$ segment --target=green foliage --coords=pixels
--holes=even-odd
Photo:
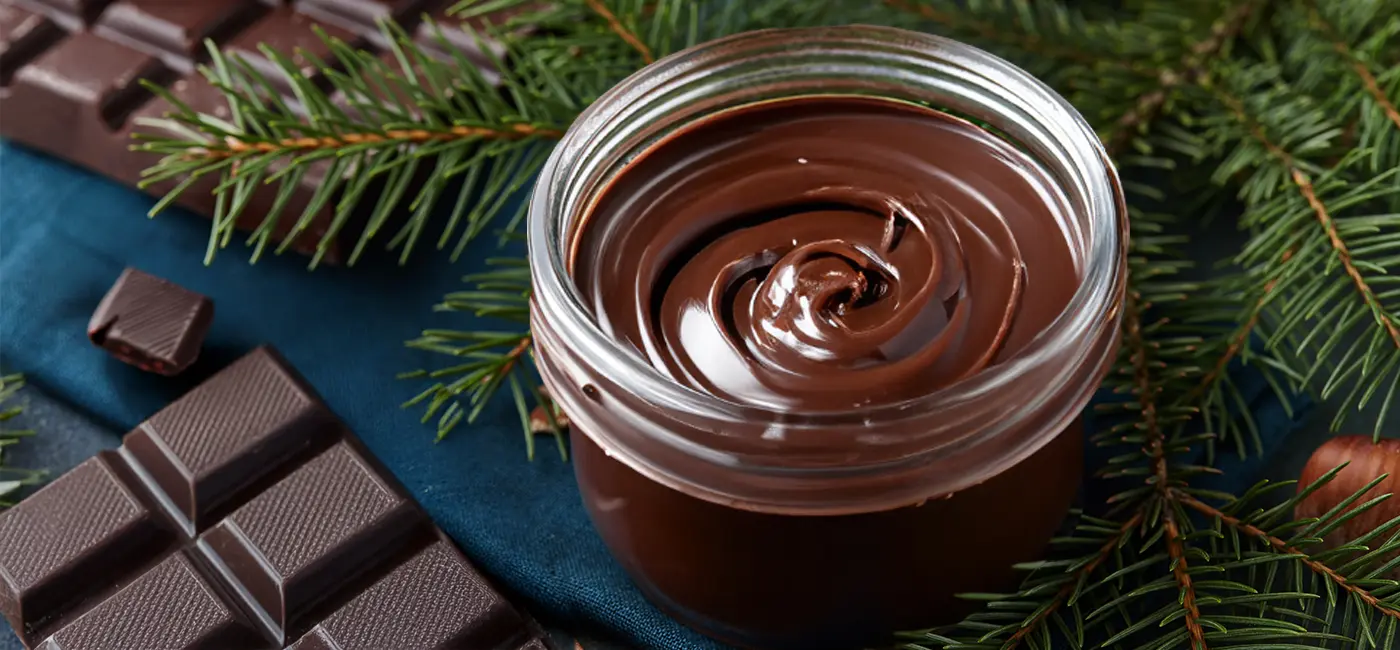
[[[6,449],[33,435],[33,431],[10,428],[7,423],[20,415],[23,411],[23,406],[14,403],[17,394],[24,384],[23,378],[18,375],[0,376],[0,510],[12,506],[25,486],[37,484],[43,476],[42,472],[7,466]]]
[[[1374,431],[1386,426],[1400,381],[1400,55],[1400,0],[1131,0],[1069,3],[1065,0],[760,0],[749,2],[606,0],[463,2],[462,16],[477,18],[510,8],[523,11],[480,37],[504,45],[496,64],[500,88],[462,59],[438,61],[387,24],[400,66],[337,45],[337,65],[323,68],[332,91],[321,90],[284,59],[283,70],[298,91],[295,105],[286,104],[250,67],[216,53],[207,74],[229,97],[233,118],[225,122],[184,109],[162,124],[169,133],[143,146],[166,155],[150,180],[216,175],[222,200],[210,251],[229,243],[235,218],[256,183],[293,181],[315,163],[329,168],[323,202],[339,190],[338,224],[363,207],[373,214],[355,254],[380,241],[390,213],[407,210],[410,219],[385,243],[406,258],[428,232],[438,202],[453,206],[437,230],[436,245],[459,254],[468,241],[492,227],[509,239],[524,215],[504,209],[543,162],[549,145],[589,103],[622,78],[657,58],[712,37],[756,28],[842,23],[877,23],[943,33],[990,50],[1034,72],[1072,102],[1096,128],[1123,176],[1130,216],[1129,294],[1123,308],[1122,349],[1106,386],[1121,397],[1099,407],[1111,421],[1094,440],[1117,453],[1099,473],[1125,485],[1094,517],[1084,513],[1050,559],[1023,566],[1029,574],[1018,593],[970,595],[985,606],[957,627],[908,634],[904,648],[1050,648],[1056,639],[1075,648],[1395,648],[1400,585],[1389,578],[1400,543],[1400,523],[1393,521],[1334,550],[1319,544],[1325,533],[1379,502],[1355,499],[1319,520],[1292,521],[1295,497],[1274,505],[1286,484],[1261,484],[1238,498],[1198,487],[1217,454],[1257,454],[1263,444],[1231,369],[1248,363],[1286,400],[1304,390],[1340,406],[1337,426],[1358,409],[1381,404]],[[528,433],[530,405],[539,400],[528,352],[529,273],[519,260],[501,260],[437,307],[492,318],[502,328],[491,332],[430,330],[408,345],[454,358],[448,366],[408,374],[432,382],[416,400],[441,436],[478,415],[495,392],[509,389]],[[1234,224],[1241,241],[1223,247],[1202,239],[1206,222]],[[277,210],[251,239],[255,256],[267,245]]]
[[[549,405],[538,386],[539,380],[533,370],[529,324],[530,279],[528,266],[522,258],[487,259],[493,270],[464,277],[463,281],[473,285],[473,290],[450,293],[433,309],[440,312],[463,312],[500,321],[507,329],[491,331],[426,330],[417,338],[408,342],[406,346],[461,359],[458,363],[433,370],[420,370],[399,375],[402,379],[423,378],[435,382],[403,406],[408,407],[424,404],[424,423],[436,419],[439,441],[463,422],[470,424],[478,418],[492,396],[503,387],[509,387],[520,415],[529,457],[535,458],[534,433],[530,426],[530,403]],[[568,459],[564,438],[558,426],[551,426],[561,458]]]

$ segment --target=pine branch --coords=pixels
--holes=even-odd
[[[1110,155],[1115,156],[1122,152],[1135,137],[1145,131],[1166,104],[1170,94],[1180,86],[1197,84],[1207,72],[1210,64],[1229,43],[1233,42],[1263,0],[1248,0],[1236,4],[1226,10],[1212,26],[1209,37],[1189,48],[1176,69],[1162,71],[1157,75],[1158,86],[1138,96],[1131,109],[1115,121],[1104,142]]]
[[[613,32],[629,46],[636,50],[641,57],[642,63],[649,64],[656,60],[651,48],[641,41],[633,32],[623,25],[611,11],[603,4],[602,0],[586,0],[587,5],[607,23],[609,29]]]
[[[24,406],[14,403],[19,391],[25,385],[21,375],[12,375],[0,376],[0,511],[14,505],[23,488],[40,483],[45,473],[41,471],[8,466],[6,455],[7,448],[19,443],[23,440],[34,435],[34,431],[9,428],[6,423],[20,416]]]
[[[1358,598],[1368,606],[1373,608],[1383,616],[1400,620],[1400,607],[1355,584],[1346,576],[1322,562],[1314,559],[1307,553],[1257,527],[1207,504],[1187,494],[1178,494],[1176,498],[1185,506],[1205,516],[1212,518],[1250,538],[1261,540],[1279,553],[1300,558],[1299,562],[1310,570],[1336,585],[1340,589]]]
[[[1047,41],[1034,27],[1023,22],[1023,18],[1032,14],[1039,9],[1058,8],[1058,5],[1039,5],[1021,0],[1008,5],[986,7],[980,4],[972,8],[973,12],[970,16],[967,8],[956,3],[937,0],[883,0],[889,7],[909,13],[980,42],[1012,46],[1029,54],[1084,64],[1095,64],[1103,62],[1103,58],[1090,52]],[[983,18],[975,13],[978,8],[984,8],[990,13],[1003,14],[1005,19],[994,21]]]
[[[1165,531],[1165,542],[1168,548],[1172,572],[1181,593],[1180,604],[1184,612],[1183,620],[1191,640],[1191,647],[1195,650],[1207,650],[1205,633],[1201,623],[1202,615],[1197,603],[1197,596],[1190,572],[1181,533],[1172,514],[1169,511],[1163,523]]]
[[[424,423],[436,418],[438,441],[442,440],[460,425],[475,423],[497,391],[505,388],[511,392],[520,421],[529,457],[534,458],[534,435],[545,431],[554,436],[561,458],[568,459],[563,433],[553,416],[553,407],[541,390],[531,351],[533,339],[529,327],[530,278],[528,264],[514,257],[488,260],[493,270],[464,277],[463,281],[472,284],[472,290],[449,293],[434,310],[441,312],[463,312],[509,324],[508,328],[497,331],[426,330],[419,338],[406,342],[408,347],[444,355],[460,361],[451,365],[432,370],[420,370],[399,375],[405,379],[427,379],[434,382],[403,406],[408,407],[424,405]],[[540,407],[550,416],[550,426],[542,428],[531,424],[531,413]]]
[[[1386,269],[1400,262],[1386,252],[1394,233],[1386,227],[1400,226],[1400,214],[1345,214],[1400,193],[1400,187],[1386,182],[1400,173],[1400,152],[1387,171],[1372,175],[1362,169],[1370,158],[1366,150],[1356,150],[1327,168],[1332,139],[1341,131],[1322,110],[1281,82],[1277,70],[1262,65],[1249,72],[1226,70],[1225,83],[1241,89],[1254,89],[1248,103],[1230,89],[1213,84],[1207,88],[1245,139],[1222,164],[1216,178],[1249,173],[1241,190],[1250,208],[1242,221],[1257,232],[1238,260],[1245,264],[1264,264],[1255,275],[1274,284],[1266,300],[1271,349],[1287,349],[1299,359],[1292,372],[1298,385],[1308,383],[1324,365],[1333,367],[1320,386],[1324,398],[1344,389],[1348,391],[1334,426],[1339,425],[1353,406],[1361,407],[1384,391],[1382,414],[1376,421],[1376,435],[1381,429],[1388,403],[1400,380],[1400,305],[1391,306],[1396,293],[1374,288],[1392,283]],[[1259,258],[1271,249],[1295,251],[1281,263]],[[1331,353],[1339,347],[1347,351],[1344,358],[1361,364],[1331,363]],[[1267,129],[1281,130],[1292,129],[1288,143],[1278,141]],[[1375,324],[1369,335],[1357,333],[1368,319]],[[1276,191],[1281,187],[1290,188],[1291,194]]]
[[[1381,109],[1384,116],[1400,129],[1400,113],[1391,97],[1387,96],[1367,63],[1356,55],[1334,27],[1319,12],[1315,0],[1306,1],[1310,21],[1317,26],[1331,43],[1333,49],[1350,62],[1352,71],[1360,78],[1367,92]]]
[[[166,119],[147,122],[139,148],[165,156],[146,176],[143,187],[180,179],[174,189],[151,211],[154,215],[206,177],[215,179],[215,192],[233,199],[219,202],[207,257],[227,245],[253,191],[261,185],[278,185],[281,197],[248,242],[255,246],[254,259],[262,254],[283,215],[287,199],[312,166],[321,166],[325,178],[277,251],[281,253],[305,233],[319,210],[328,205],[335,216],[317,246],[323,253],[366,200],[371,184],[384,186],[349,261],[353,264],[401,207],[413,213],[387,247],[401,249],[405,261],[452,185],[458,186],[456,203],[437,244],[442,249],[456,236],[455,256],[499,214],[507,198],[543,164],[547,150],[538,145],[557,138],[577,114],[577,104],[566,96],[540,101],[516,101],[539,97],[542,80],[553,72],[508,53],[486,70],[441,40],[450,57],[430,53],[392,24],[383,32],[397,65],[390,65],[373,52],[355,49],[322,34],[337,60],[329,62],[312,59],[306,70],[286,55],[263,48],[263,54],[278,65],[282,78],[272,81],[246,62],[209,46],[211,63],[200,70],[229,102],[230,120],[199,114],[162,88],[152,86],[176,108]],[[522,205],[510,219],[508,231],[524,216]],[[508,40],[501,32],[490,32],[479,39]],[[293,88],[293,97],[285,96],[284,84]]]

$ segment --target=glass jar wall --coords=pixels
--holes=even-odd
[[[1078,488],[1083,457],[1079,415],[1114,355],[1124,280],[1125,212],[1117,179],[1093,132],[1062,98],[1012,65],[961,43],[888,28],[846,27],[756,32],[725,39],[663,59],[629,78],[585,111],[554,152],[536,187],[529,213],[530,258],[535,289],[532,319],[538,363],[552,395],[570,416],[577,476],[587,509],[612,553],[653,601],[687,624],[718,638],[753,648],[846,648],[879,640],[883,634],[950,621],[965,612],[953,594],[1009,588],[1012,563],[1036,558],[1063,519]],[[743,181],[693,189],[695,197],[670,207],[666,202],[707,174],[674,171],[714,156],[712,171],[739,149],[703,138],[726,132],[766,152],[765,138],[822,121],[824,107],[854,106],[861,115],[831,115],[828,125],[885,112],[999,139],[987,159],[1025,161],[1016,178],[1044,200],[1063,240],[1071,284],[1038,276],[1047,242],[1040,235],[985,244],[993,254],[1016,245],[1026,255],[1008,278],[1008,300],[1027,302],[1061,290],[1065,302],[1035,327],[1007,325],[987,336],[994,347],[917,394],[842,403],[864,385],[853,379],[825,406],[817,399],[759,399],[702,377],[704,364],[733,348],[768,373],[765,351],[748,343],[689,350],[692,358],[671,364],[653,332],[625,336],[607,307],[618,292],[636,292],[643,326],[667,319],[653,284],[684,276],[686,264],[711,254],[679,245],[646,250],[636,268],[648,281],[598,281],[600,261],[633,274],[631,253],[607,250],[597,232],[663,233],[687,212],[715,211],[744,187],[798,192],[813,212],[796,215],[792,249],[762,249],[765,275],[799,253],[823,265],[830,250],[804,253],[798,235],[817,218],[846,223],[828,207],[833,179],[848,178],[861,198],[898,172],[899,151],[872,159],[866,170],[812,169],[769,178],[766,167]],[[974,240],[920,221],[925,213],[957,205],[941,201],[891,205],[884,245],[851,245],[845,255],[869,262],[827,269],[867,297],[833,289],[815,327],[848,333],[856,310],[906,295],[894,284],[910,275],[892,261],[897,219],[907,216],[921,237],[901,250],[942,287],[955,269],[964,297],[980,281]],[[852,149],[883,139],[955,175],[973,173],[940,159],[911,128],[850,143]],[[937,323],[915,319],[905,332],[952,330],[966,309],[1002,308],[951,299]],[[772,119],[760,128],[713,131],[715,124],[766,110]],[[831,365],[831,376],[866,377],[878,369],[864,361]],[[628,222],[645,197],[662,207],[646,221]],[[879,313],[872,329],[899,320],[900,302]],[[859,198],[853,210],[880,216],[883,204]],[[951,343],[952,354],[982,334],[975,326]],[[798,361],[809,366],[833,362],[819,349]],[[728,315],[715,331],[738,331]],[[790,210],[752,223],[793,218]],[[926,240],[927,254],[908,253],[916,243]],[[773,114],[803,103],[805,113]],[[656,176],[627,182],[645,168]],[[827,138],[835,127],[807,132]],[[936,120],[933,109],[958,116]]]

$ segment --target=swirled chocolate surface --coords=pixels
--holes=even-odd
[[[1080,264],[1071,251],[1065,200],[1030,157],[976,125],[929,109],[885,100],[844,97],[811,97],[765,103],[721,113],[667,137],[638,156],[605,189],[586,217],[572,254],[573,276],[601,326],[679,382],[727,400],[796,412],[843,410],[910,399],[938,390],[1016,355],[1063,311],[1080,283]]]

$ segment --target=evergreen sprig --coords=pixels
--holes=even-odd
[[[1218,454],[1259,454],[1263,443],[1233,369],[1248,364],[1287,402],[1300,390],[1335,401],[1341,418],[1369,404],[1382,404],[1374,429],[1385,427],[1400,374],[1400,193],[1400,0],[1133,0],[1069,3],[1063,0],[763,0],[741,3],[623,0],[491,0],[463,3],[461,16],[475,18],[514,8],[516,17],[480,37],[503,46],[495,61],[500,87],[463,60],[439,61],[387,24],[400,66],[337,45],[337,65],[321,67],[333,88],[323,92],[281,58],[298,100],[288,106],[248,67],[215,53],[206,74],[229,96],[232,123],[184,110],[162,125],[176,133],[145,145],[166,155],[151,180],[218,174],[223,207],[210,250],[229,242],[232,220],[253,184],[289,178],[314,164],[335,166],[326,177],[347,186],[337,207],[338,224],[372,196],[380,197],[356,253],[373,242],[395,208],[408,208],[412,218],[388,243],[406,257],[428,225],[434,204],[457,192],[437,246],[461,248],[489,227],[580,110],[627,74],[673,51],[724,34],[765,27],[862,22],[941,32],[1001,54],[1053,85],[1092,122],[1123,176],[1130,216],[1129,290],[1122,314],[1123,347],[1105,387],[1118,395],[1097,407],[1110,422],[1093,441],[1116,452],[1099,473],[1121,487],[1105,504],[1090,504],[1048,560],[1023,565],[1029,576],[1016,594],[969,594],[983,609],[953,628],[907,634],[906,648],[1014,648],[1271,649],[1395,647],[1400,587],[1392,578],[1400,545],[1400,520],[1393,520],[1339,547],[1323,547],[1320,538],[1383,500],[1361,501],[1364,489],[1319,520],[1292,520],[1293,506],[1335,476],[1335,472],[1278,504],[1289,483],[1260,484],[1238,497],[1201,488]],[[528,350],[529,275],[520,260],[501,260],[437,309],[492,317],[506,327],[492,332],[429,330],[408,345],[455,358],[450,366],[409,374],[433,382],[416,400],[442,435],[479,414],[496,391],[510,389],[527,432],[535,382]],[[1243,241],[1220,255],[1208,280],[1195,271],[1203,222],[1236,223]],[[495,225],[510,238],[522,211]],[[267,223],[252,239],[259,252],[272,232]],[[330,99],[336,95],[361,99],[348,111]]]
[[[531,349],[532,337],[529,328],[530,275],[528,265],[520,258],[499,258],[486,261],[495,269],[463,277],[463,281],[472,285],[473,290],[450,293],[433,309],[440,312],[463,312],[500,321],[507,329],[491,331],[426,330],[417,338],[406,343],[408,347],[458,358],[462,362],[433,370],[419,370],[399,375],[402,379],[425,378],[435,382],[403,406],[408,407],[425,404],[423,422],[436,421],[439,441],[460,424],[475,422],[493,395],[504,386],[510,389],[520,416],[529,458],[535,458],[534,433],[530,424],[530,403],[545,405],[548,401],[541,391]],[[558,426],[551,426],[561,458],[568,459],[564,438]]]
[[[7,448],[17,444],[35,433],[31,430],[13,429],[6,424],[23,413],[23,406],[15,403],[15,398],[24,384],[23,378],[19,375],[0,376],[0,511],[15,504],[23,489],[28,486],[37,484],[43,477],[43,472],[9,466],[7,462]]]

